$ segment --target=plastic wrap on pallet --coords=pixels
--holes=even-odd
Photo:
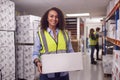
[[[32,59],[33,46],[31,45],[17,45],[16,51],[17,61],[16,59],[17,63],[17,74],[18,78],[22,79],[33,80],[34,80],[35,76],[34,78],[35,73],[35,69]]]
[[[0,67],[2,74],[2,78],[0,78],[0,80],[2,79],[3,80],[15,80],[15,50],[14,37],[15,25],[15,6],[14,2],[13,2],[9,0],[0,0]]]
[[[15,31],[16,26],[15,25],[15,6],[14,2],[13,2],[9,0],[1,0],[0,3],[0,30],[14,31]]]
[[[27,44],[31,43],[34,43],[34,40],[36,36],[36,34],[38,30],[40,19],[41,18],[36,16],[30,15],[25,15],[23,16],[17,16],[16,19],[17,26],[16,31],[16,42],[18,43],[22,43],[24,44],[29,43]]]

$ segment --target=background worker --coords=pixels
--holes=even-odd
[[[96,52],[96,56],[97,60],[101,60],[99,57],[99,34],[100,28],[98,27],[97,26],[95,34],[96,38],[96,46],[95,44]]]
[[[94,29],[92,28],[91,27],[89,36],[90,40],[89,38],[90,42],[89,40],[90,43],[89,43],[91,50],[91,64],[97,64],[97,63],[94,58],[94,52],[96,44],[96,37],[94,33]]]

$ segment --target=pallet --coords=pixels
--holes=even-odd
[[[105,74],[104,72],[104,77],[112,77],[112,74]]]

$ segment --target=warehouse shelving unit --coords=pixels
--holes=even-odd
[[[72,44],[74,51],[77,52],[79,51],[79,41],[77,39],[77,18],[71,17],[73,18],[65,18],[66,24],[66,30],[68,30],[69,34]]]
[[[111,43],[113,47],[112,52],[113,52],[112,56],[114,56],[110,59],[112,59],[112,68],[111,72],[112,76],[112,80],[119,80],[120,79],[119,75],[120,73],[120,69],[119,65],[120,61],[119,62],[120,56],[119,57],[120,47],[120,39],[118,37],[119,34],[117,33],[118,29],[120,26],[118,26],[118,21],[120,18],[120,0],[118,0],[118,1],[113,8],[110,13],[109,13],[105,19],[105,23],[104,36],[104,51],[105,53],[103,54],[107,55],[108,54],[107,49],[108,45],[107,47],[107,42],[110,42]],[[108,28],[108,29],[112,30],[110,28],[111,28],[115,29],[113,30],[114,34],[112,36],[112,38],[110,34],[111,33],[113,32],[111,32],[110,31],[108,35],[110,36],[108,36],[107,37],[107,32],[108,32],[106,27],[110,27]],[[113,24],[109,23],[110,25],[109,26],[107,24],[109,20],[114,20],[115,21],[114,25],[116,25],[111,27],[110,24],[111,25]],[[107,63],[110,61],[109,59]]]
[[[118,2],[111,11],[107,16],[106,19],[106,21],[110,19],[114,14],[116,10],[120,7],[120,0]]]
[[[106,55],[107,54],[107,50],[105,46],[107,45],[107,42],[110,42],[114,44],[114,48],[117,49],[119,49],[120,45],[120,40],[118,40],[116,39],[117,35],[116,37],[117,33],[116,31],[115,33],[115,38],[111,38],[107,36],[107,33],[106,24],[105,24],[104,28],[105,27],[103,30],[104,34],[104,38],[105,37],[103,41],[104,41],[103,44],[104,48],[103,49],[104,53],[102,54]],[[119,10],[120,4],[120,0],[116,3],[116,4],[111,11],[107,16],[105,19],[105,23],[108,23],[106,22],[111,19],[115,20],[116,28],[115,28],[117,31],[118,24],[117,26],[117,21],[119,18]]]
[[[65,18],[66,22],[66,29],[71,32],[71,36],[76,36],[77,34],[77,18]]]
[[[115,17],[116,25],[116,31],[118,26],[117,25],[117,21],[119,18],[119,12],[120,4],[120,0],[118,2],[112,10],[108,15],[109,16],[107,16],[105,21],[107,22],[109,19],[113,18],[113,15]],[[107,37],[106,36],[106,40],[109,41],[117,46],[120,46],[120,40],[115,39]]]
[[[73,48],[75,52],[79,52],[80,50],[80,39],[83,34],[84,36],[84,23],[82,19],[81,18],[73,17],[67,17],[66,19],[65,17],[66,25],[66,30],[68,30],[72,44]],[[79,29],[78,30],[78,28],[79,28]]]

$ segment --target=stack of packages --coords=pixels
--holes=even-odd
[[[117,35],[116,33],[117,37],[117,40],[120,40],[120,17],[117,21]],[[119,9],[119,13],[120,15],[120,11]]]
[[[14,37],[15,25],[15,5],[12,1],[8,0],[0,0],[0,67],[1,73],[0,71],[1,75],[0,76],[1,76],[0,80],[2,79],[3,80],[15,80],[15,50]]]
[[[16,22],[17,24],[15,36],[16,38],[16,62],[17,60],[16,65],[17,69],[16,74],[17,72],[17,78],[19,79],[34,80],[35,76],[35,67],[32,60],[32,56],[33,50],[34,40],[36,36],[39,26],[40,21],[40,17],[29,15],[25,15],[23,16],[17,16],[16,18]]]
[[[116,27],[115,20],[108,20],[107,24],[106,25],[107,33],[107,37],[109,37],[115,39],[116,35],[115,36],[116,31]]]
[[[119,3],[119,0],[110,0],[107,7],[107,16],[109,14],[117,3]]]
[[[112,55],[106,54],[108,55],[104,55],[103,58],[103,70],[104,74],[112,74],[112,70],[113,60],[113,55]]]
[[[113,53],[114,53],[113,57],[113,61],[112,72],[112,80],[120,80],[120,50],[114,50]]]

